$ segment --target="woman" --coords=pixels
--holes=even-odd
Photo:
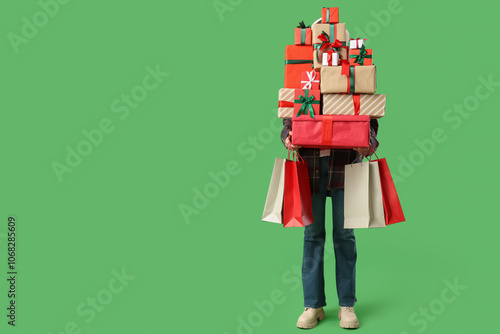
[[[336,279],[337,293],[340,307],[338,315],[341,328],[359,328],[359,322],[353,308],[356,301],[355,290],[356,243],[353,229],[344,229],[344,166],[355,161],[360,161],[362,157],[373,154],[379,144],[376,138],[378,130],[378,123],[376,119],[370,120],[370,140],[371,148],[342,149],[322,150],[315,148],[302,148],[291,144],[292,130],[290,119],[285,119],[283,123],[281,138],[284,145],[298,151],[302,158],[307,161],[312,197],[312,207],[314,223],[305,227],[302,272],[302,279],[305,309],[298,319],[297,328],[313,328],[326,317],[323,308],[326,304],[324,281],[324,270],[325,212],[326,198],[331,197],[332,203],[333,237],[336,265]]]

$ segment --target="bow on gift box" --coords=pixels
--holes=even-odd
[[[341,59],[341,56],[339,52],[341,47],[342,48],[347,48],[347,46],[343,46],[341,41],[337,39],[332,43],[331,44],[330,37],[331,36],[327,35],[323,30],[322,32],[318,37],[318,39],[323,43],[315,44],[316,53],[317,57],[317,61],[320,62],[319,57],[319,51],[321,51],[329,48],[339,54],[339,59]]]
[[[366,47],[363,45],[362,46],[359,50],[359,55],[350,55],[350,58],[355,58],[355,63],[357,63],[360,65],[364,65],[364,59],[367,58],[372,58],[372,56],[371,55],[367,55]]]
[[[314,110],[312,104],[320,104],[320,100],[314,100],[315,97],[313,95],[309,96],[309,91],[307,88],[305,91],[304,89],[305,95],[304,93],[305,97],[301,95],[300,94],[299,99],[294,101],[296,103],[301,103],[302,105],[299,111],[296,116],[297,117],[301,116],[303,114],[307,114],[308,112],[306,111],[309,111],[309,115],[314,119]]]
[[[307,76],[307,80],[302,80],[301,83],[304,84],[302,88],[303,89],[312,89],[312,83],[316,83],[315,82],[319,83],[319,79],[316,79],[318,72],[314,71],[308,71],[306,72]]]
[[[299,22],[299,26],[297,26],[297,28],[306,29],[304,28],[308,28],[312,27],[310,25],[308,26],[305,25],[304,21],[300,21],[302,22]]]

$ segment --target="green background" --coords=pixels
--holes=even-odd
[[[274,159],[282,153],[276,109],[278,91],[283,85],[285,44],[293,44],[293,29],[302,18],[309,24],[319,17],[321,6],[340,6],[340,18],[354,37],[368,37],[367,46],[374,49],[378,78],[378,93],[388,94],[386,115],[380,122],[378,156],[386,157],[392,172],[403,179],[396,183],[407,221],[381,230],[358,230],[357,313],[362,325],[358,332],[394,334],[495,332],[498,290],[498,219],[495,214],[498,160],[497,140],[499,87],[483,88],[479,76],[499,82],[497,30],[498,4],[483,0],[470,3],[402,0],[395,8],[392,1],[376,0],[360,2],[220,0],[226,6],[219,15],[212,1],[73,1],[59,5],[58,11],[15,51],[9,36],[22,34],[23,24],[43,9],[37,0],[1,3],[0,30],[2,111],[0,115],[2,159],[0,233],[2,272],[0,288],[1,332],[34,333],[128,333],[149,332],[182,333],[260,333],[297,332],[296,319],[304,309],[300,281],[303,228],[287,228],[260,221]],[[17,327],[7,326],[6,236],[8,216],[16,216],[18,232]],[[66,165],[67,146],[74,149],[86,139],[82,131],[96,129],[103,118],[111,120],[113,128],[60,182],[53,168],[54,161]],[[113,111],[112,103],[142,86],[149,67],[169,74],[126,116]],[[313,331],[317,333],[339,332],[331,240],[329,236],[326,261],[327,319]],[[185,219],[179,208],[193,206],[194,194],[214,182],[210,174],[222,172],[232,160],[238,167],[224,187],[217,187],[202,208]],[[446,139],[423,152],[416,142],[428,142],[434,129],[441,129]],[[449,303],[442,302],[442,292],[456,280],[464,289]],[[93,320],[78,313],[78,306],[88,311],[93,297],[98,303]],[[135,276],[123,286],[113,280],[113,271]],[[268,304],[272,294],[281,294],[278,302],[262,312],[257,305]],[[446,110],[469,102],[465,117]],[[490,95],[479,101],[474,97],[477,89]],[[419,313],[430,308],[428,319]]]

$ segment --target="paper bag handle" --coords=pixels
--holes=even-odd
[[[292,149],[292,159],[290,159],[290,146],[292,145],[289,145],[288,148],[288,160],[296,161],[304,161],[304,159],[300,156],[298,152]],[[300,160],[299,159],[300,157]]]
[[[376,153],[371,144],[370,142],[369,147],[372,152],[373,152],[372,154],[376,154],[375,155],[378,161],[379,158]],[[371,155],[370,156],[370,157],[366,156],[362,156],[365,157],[371,162]]]

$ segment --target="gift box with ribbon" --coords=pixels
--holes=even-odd
[[[294,105],[295,89],[282,88],[279,91],[278,118],[283,119],[287,119],[292,118],[294,111]]]
[[[363,44],[363,46],[359,49],[351,49],[350,51],[349,62],[350,60],[350,65],[354,66],[358,66],[360,65],[362,66],[373,65],[373,50],[371,49],[366,49]]]
[[[291,45],[287,45],[285,52],[285,79],[284,88],[290,88],[299,89],[302,87],[301,82],[301,76],[302,72],[309,71],[313,69],[313,46]]]
[[[314,68],[317,70],[321,69],[323,53],[329,51],[333,51],[339,54],[339,59],[347,59],[349,54],[349,49],[346,41],[348,40],[348,33],[345,28],[345,23],[339,23],[337,24],[315,24],[312,28],[314,52],[315,54],[313,58],[314,62]]]
[[[339,54],[331,50],[324,53],[323,52],[323,57],[322,66],[338,66],[339,64]]]
[[[350,49],[358,49],[364,46],[364,41],[368,40],[367,39],[355,38],[357,39],[350,38]]]
[[[339,115],[333,116],[317,115],[313,120],[311,117],[303,115],[299,116],[294,115],[292,118],[292,127],[293,131],[292,140],[292,144],[303,147],[327,149],[350,149],[360,147],[369,147],[370,131],[370,116],[349,116]]]
[[[382,94],[323,94],[323,102],[322,115],[367,115],[373,118],[380,118],[385,115],[386,95]]]
[[[321,21],[323,24],[328,23],[338,23],[339,21],[339,8],[337,7],[326,7],[322,8],[322,17]]]
[[[303,21],[301,21],[298,26],[295,30],[295,45],[312,45],[312,31],[310,26],[306,26]]]
[[[352,94],[357,93],[374,94],[376,90],[376,67],[372,65],[368,66],[350,66],[346,60],[341,61],[342,66],[325,66],[321,68],[321,81],[320,86],[322,94],[331,93],[345,93]]]
[[[321,95],[320,90],[314,90],[304,89],[306,90],[299,89],[295,89],[294,100],[294,115],[297,116],[304,115],[308,115],[312,118],[315,118],[315,115],[319,115],[320,111]]]
[[[301,89],[306,89],[319,90],[320,88],[320,73],[316,71],[312,70],[310,71],[302,72],[301,77]]]

